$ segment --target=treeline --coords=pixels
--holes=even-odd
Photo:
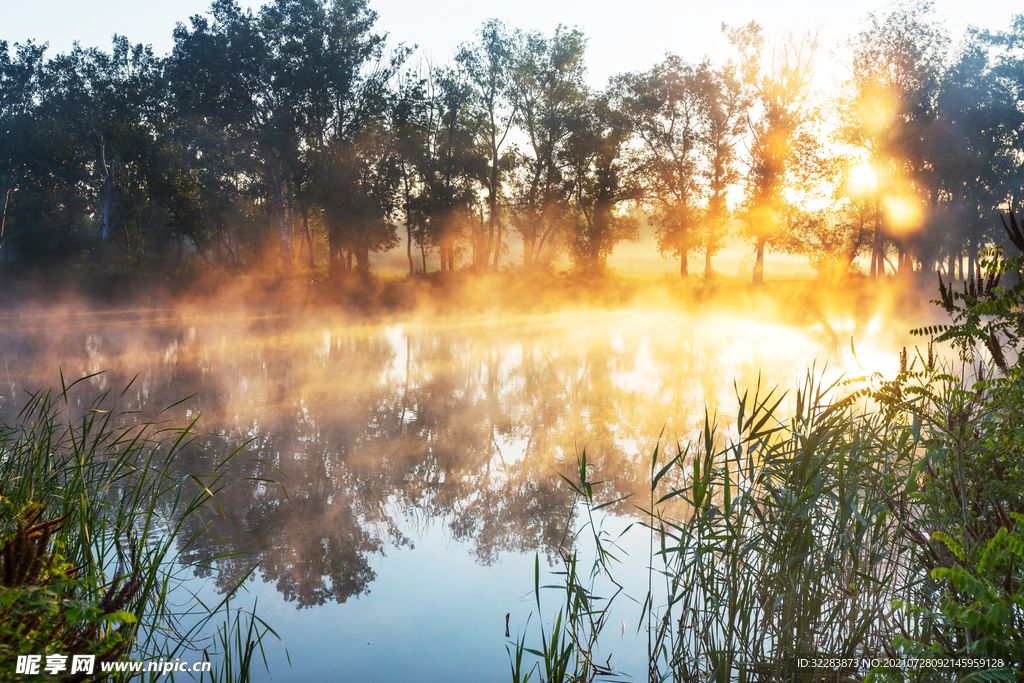
[[[111,52],[82,47],[48,58],[45,45],[0,43],[0,261],[27,265],[83,263],[135,272],[185,259],[226,268],[313,272],[326,261],[332,278],[369,273],[371,254],[404,245],[410,273],[426,270],[428,254],[438,257],[441,270],[498,268],[520,242],[527,268],[568,253],[580,269],[599,270],[616,242],[637,237],[641,219],[654,223],[659,250],[688,275],[690,258],[703,256],[706,274],[729,231],[739,231],[756,250],[755,283],[763,278],[765,247],[803,255],[819,270],[845,274],[868,256],[872,275],[941,269],[957,277],[976,271],[980,249],[1003,240],[998,213],[1019,207],[1024,178],[1024,15],[1003,33],[970,30],[955,46],[925,4],[895,6],[847,42],[851,74],[831,99],[820,92],[812,76],[823,52],[813,34],[770,41],[759,26],[724,27],[736,57],[725,64],[689,63],[672,54],[646,72],[618,74],[600,91],[585,84],[585,36],[563,26],[550,35],[511,29],[491,20],[446,65],[418,65],[411,47],[388,47],[365,0],[273,0],[254,14],[231,0],[215,0],[209,12],[175,28],[173,52],[164,57],[115,35]]]

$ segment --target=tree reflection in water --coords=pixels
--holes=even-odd
[[[188,452],[185,470],[203,473],[245,443],[233,466],[234,482],[217,496],[223,513],[210,515],[186,557],[194,561],[213,560],[206,571],[222,590],[240,580],[259,557],[261,577],[299,607],[344,601],[368,592],[376,576],[369,558],[412,545],[426,526],[444,524],[447,538],[468,548],[486,566],[509,552],[556,552],[571,510],[569,493],[558,475],[574,468],[574,448],[585,448],[610,496],[646,492],[649,454],[659,433],[685,442],[702,424],[705,404],[731,410],[735,381],[744,384],[759,375],[785,384],[816,357],[825,358],[840,324],[799,329],[640,311],[607,311],[567,314],[408,322],[392,325],[313,321],[294,316],[254,320],[139,312],[99,318],[48,320],[45,330],[26,324],[0,326],[9,386],[0,399],[0,420],[13,420],[25,391],[54,383],[57,365],[71,378],[104,370],[82,386],[81,403],[109,387],[123,387],[138,375],[118,406],[150,417],[186,396],[194,397],[160,417],[182,420],[201,412],[197,429],[204,434]],[[859,342],[859,356],[882,356],[905,342],[883,336]],[[833,358],[834,374],[848,368],[850,358]],[[628,501],[615,511],[633,515]]]

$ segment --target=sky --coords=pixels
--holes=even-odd
[[[768,0],[708,0],[665,2],[661,0],[507,0],[501,3],[452,0],[430,2],[407,0],[370,0],[370,7],[379,14],[377,29],[389,32],[389,42],[419,45],[415,59],[439,63],[446,63],[460,43],[471,40],[483,21],[496,16],[512,27],[551,33],[559,23],[580,28],[589,39],[587,58],[590,85],[600,87],[616,72],[645,70],[671,51],[694,63],[707,55],[718,63],[731,56],[731,49],[721,32],[721,24],[740,25],[755,19],[775,35],[788,31],[818,30],[823,46],[831,50],[862,27],[867,12],[883,10],[889,3],[876,1]],[[108,50],[113,33],[126,35],[132,43],[151,44],[158,55],[171,51],[173,26],[209,9],[209,0],[182,0],[172,3],[153,3],[128,0],[8,0],[0,27],[0,39],[13,43],[32,39],[50,44],[50,55],[69,50],[76,39],[85,47],[98,46]],[[935,0],[936,13],[945,18],[952,35],[957,38],[969,24],[994,30],[1008,29],[1014,11],[1024,11],[1020,4],[1007,0]],[[841,66],[826,67],[827,72],[841,78]],[[241,5],[258,9],[262,2],[243,0]]]

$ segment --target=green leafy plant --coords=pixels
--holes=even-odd
[[[62,387],[60,393],[40,392],[30,397],[15,423],[0,428],[0,680],[14,675],[17,655],[91,654],[96,656],[93,679],[105,678],[101,663],[132,660],[217,657],[216,680],[248,680],[253,656],[271,630],[254,614],[228,606],[233,590],[217,605],[205,605],[181,583],[179,557],[197,537],[185,534],[187,520],[216,502],[217,493],[227,485],[232,453],[210,475],[184,475],[177,468],[178,455],[191,446],[196,421],[179,428],[166,422],[140,421],[134,413],[117,411],[117,397],[107,392],[79,410],[73,388],[87,377]],[[204,643],[198,635],[212,628],[220,637]],[[115,679],[131,677],[131,673],[109,673]],[[66,680],[88,680],[77,673]]]

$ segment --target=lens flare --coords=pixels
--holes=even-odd
[[[923,212],[919,203],[903,197],[896,196],[883,199],[882,204],[890,230],[897,234],[901,234],[917,230],[923,223]]]
[[[849,185],[852,190],[862,192],[873,189],[877,187],[877,175],[874,169],[868,164],[858,164],[850,169],[849,178]]]

